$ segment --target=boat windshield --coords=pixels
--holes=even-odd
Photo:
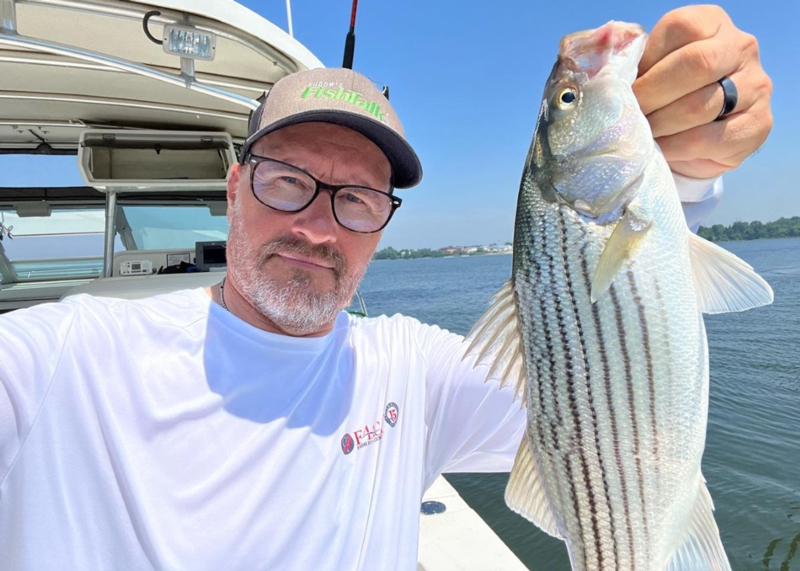
[[[14,210],[0,208],[0,224],[5,230],[1,248],[20,282],[58,279],[91,278],[101,276],[103,263],[104,210],[100,208],[88,208],[61,210],[53,210],[49,215],[20,217]]]
[[[188,205],[124,205],[120,207],[129,228],[135,249],[142,250],[175,249],[185,249],[194,250],[196,242],[209,241],[226,241],[228,234],[228,223],[224,211],[224,203],[220,212],[214,211],[208,204]],[[123,217],[118,216],[118,221]]]

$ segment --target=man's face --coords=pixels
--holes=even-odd
[[[329,191],[322,190],[312,204],[300,212],[290,213],[276,211],[256,201],[250,187],[250,166],[237,165],[232,166],[228,187],[230,233],[228,244],[228,266],[237,288],[254,309],[284,332],[299,335],[313,334],[331,325],[339,311],[348,305],[366,269],[380,238],[381,233],[361,234],[345,229],[334,219]],[[281,129],[262,138],[252,148],[253,154],[278,160],[297,166],[323,182],[333,185],[352,184],[383,190],[389,190],[391,171],[388,159],[376,145],[359,133],[345,127],[324,123],[304,123]]]

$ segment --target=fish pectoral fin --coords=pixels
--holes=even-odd
[[[692,273],[700,310],[705,313],[720,313],[741,311],[773,303],[774,293],[768,283],[755,272],[751,266],[730,252],[694,234],[690,234],[689,242]]]
[[[563,539],[562,535],[558,532],[553,512],[541,486],[541,482],[527,437],[524,437],[518,450],[505,493],[505,501],[509,508],[532,522],[548,534],[559,539]]]
[[[490,301],[490,306],[473,327],[467,337],[470,344],[465,353],[465,357],[477,353],[475,365],[491,363],[486,379],[499,378],[501,387],[513,386],[517,397],[522,398],[525,390],[526,378],[520,330],[517,315],[516,302],[512,279],[509,279],[494,295]]]
[[[592,283],[591,294],[592,304],[596,301],[601,294],[608,290],[616,276],[627,260],[633,257],[652,225],[651,221],[639,217],[629,209],[618,222],[607,242],[596,267]]]
[[[672,555],[663,571],[695,571],[699,569],[713,571],[731,571],[730,564],[724,550],[716,523],[713,516],[713,503],[705,483],[701,481],[691,518],[684,541]]]

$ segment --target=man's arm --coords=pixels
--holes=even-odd
[[[420,349],[428,362],[426,384],[426,416],[427,434],[425,472],[426,486],[430,485],[437,476],[444,472],[497,472],[510,471],[518,447],[523,436],[527,412],[511,387],[500,388],[497,379],[486,380],[489,364],[481,364],[474,368],[475,356],[463,359],[466,348],[462,337],[434,326],[419,325],[417,336]]]
[[[74,320],[74,310],[71,304],[46,304],[29,309],[16,311],[0,316],[0,485],[4,481],[34,424],[44,402]]]

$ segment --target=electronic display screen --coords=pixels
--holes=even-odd
[[[195,264],[201,271],[205,271],[212,267],[218,268],[226,266],[227,261],[226,254],[226,242],[196,242],[196,257]]]
[[[208,245],[203,248],[203,260],[206,265],[219,264],[226,264],[226,249],[224,245]]]

